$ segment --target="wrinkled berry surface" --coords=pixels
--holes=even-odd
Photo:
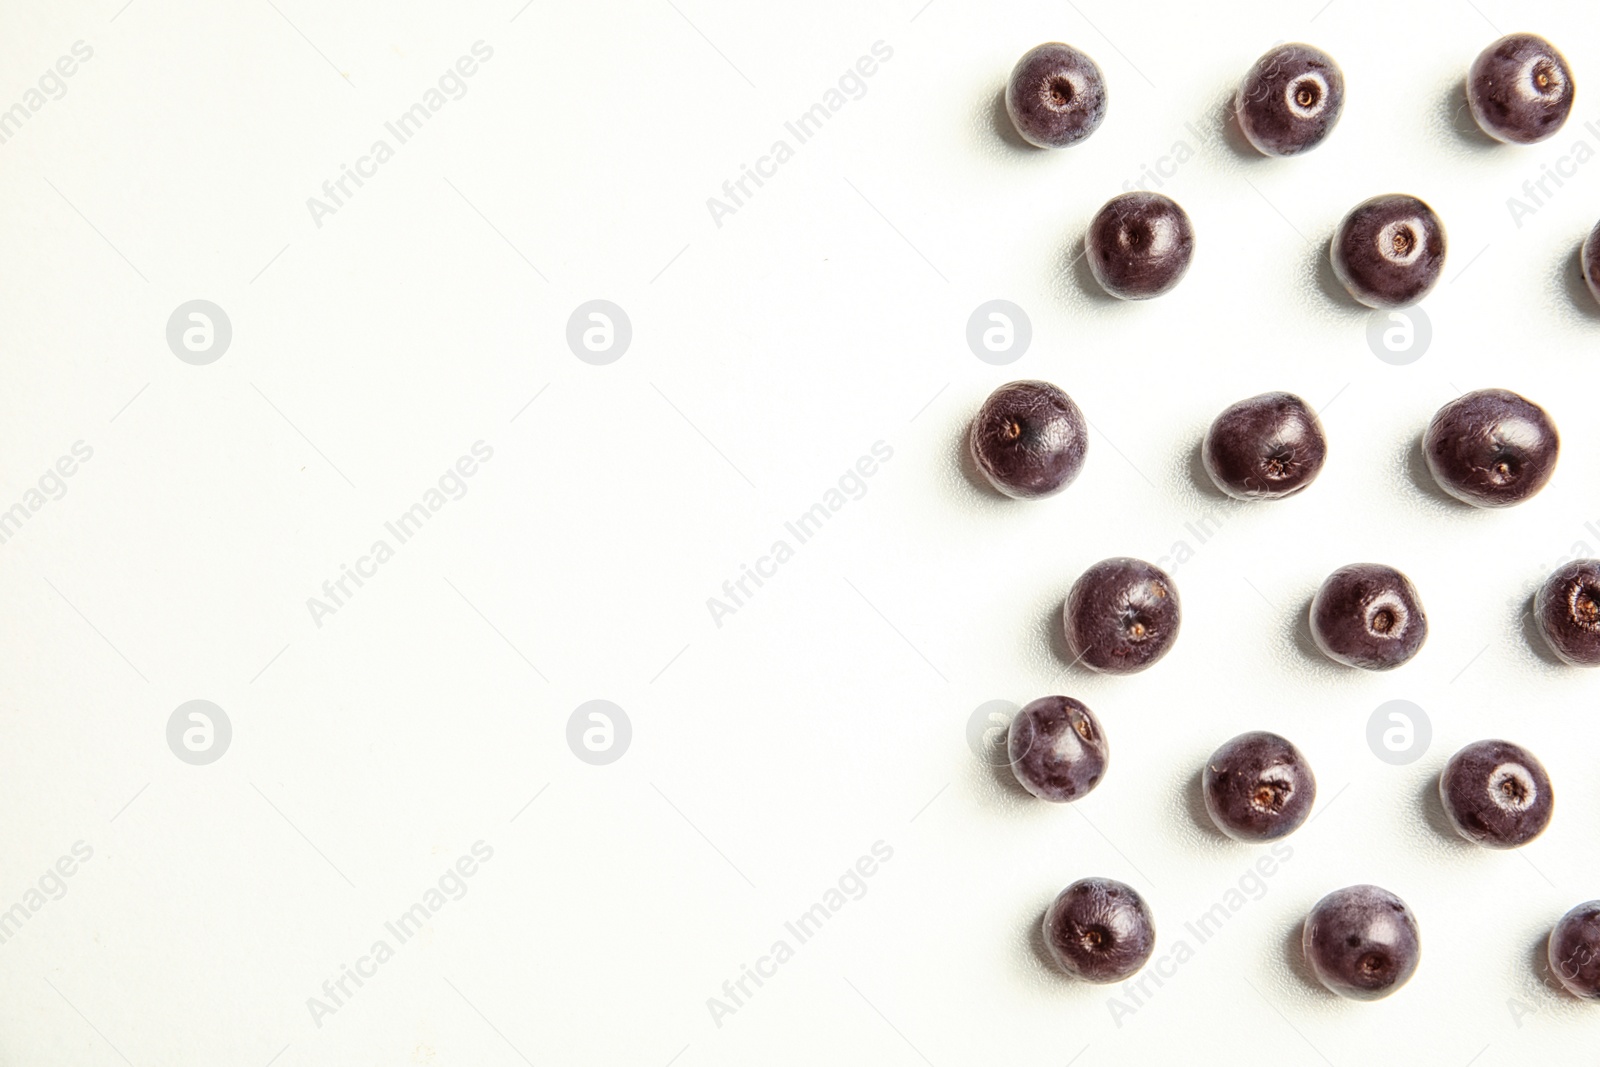
[[[1318,647],[1331,658],[1346,665],[1369,670],[1387,670],[1400,666],[1418,653],[1426,640],[1428,626],[1420,599],[1410,580],[1398,570],[1381,564],[1360,563],[1339,568],[1324,580],[1313,600],[1310,611],[1311,632]]]
[[[1192,260],[1195,242],[1193,226],[1186,212],[1174,200],[1154,192],[1128,192],[1113,198],[1102,207],[1091,222],[1085,237],[1085,255],[1092,274],[1108,294],[1125,300],[1149,299],[1171,290],[1183,278]]]
[[[1106,673],[1133,673],[1151,666],[1169,651],[1179,631],[1181,613],[1177,591],[1167,573],[1149,563],[1128,557],[1115,557],[1100,562],[1087,569],[1072,586],[1063,609],[1065,638],[1074,659],[1093,670]]]
[[[1581,249],[1580,256],[1581,269],[1588,288],[1596,300],[1600,302],[1600,222],[1597,222],[1590,232]]]
[[[1442,223],[1430,207],[1415,196],[1391,194],[1372,197],[1353,208],[1340,222],[1329,248],[1335,274],[1354,299],[1372,308],[1399,308],[1418,302],[1434,287],[1442,273],[1446,252],[1446,234]]]
[[[1557,656],[1568,664],[1587,667],[1600,666],[1600,560],[1584,559],[1565,564],[1550,575],[1541,586],[1535,598],[1535,620],[1542,636]]]
[[[1532,144],[1553,136],[1566,121],[1573,105],[1574,87],[1571,71],[1563,55],[1547,40],[1535,34],[1513,33],[1493,42],[1472,62],[1467,79],[1467,95],[1472,114],[1485,133],[1505,143]]]
[[[1315,148],[1330,134],[1341,116],[1344,97],[1344,77],[1337,63],[1324,52],[1307,44],[1292,43],[1278,46],[1261,57],[1243,79],[1235,98],[1236,113],[1242,132],[1256,149],[1269,156],[1289,156]]]
[[[1354,1000],[1376,1000],[1390,995],[1406,983],[1414,973],[1420,960],[1420,937],[1416,919],[1400,897],[1373,885],[1357,885],[1334,891],[1318,901],[1304,922],[1302,945],[1305,959],[1319,981],[1332,992]]]
[[[1054,803],[1077,800],[1099,785],[1109,762],[1109,749],[1103,730],[1090,709],[1080,701],[1065,696],[1049,696],[1032,701],[1018,712],[1009,727],[1008,748],[1012,771],[1019,783],[1035,796]]]
[[[1047,910],[1042,928],[1048,953],[1062,970],[1078,979],[1099,983],[1121,981],[1138,971],[1151,956],[1156,941],[1152,912],[1139,894],[1126,884],[1106,878],[1085,878],[1064,888]]]
[[[1600,900],[1592,900],[1572,908],[1558,922],[1549,937],[1547,953],[1550,971],[1572,995],[1587,999],[1600,999]]]
[[[1505,507],[1523,502],[1540,491],[1553,476],[1559,453],[1559,435],[1549,415],[1538,405],[1517,394],[1503,389],[1486,389],[1467,393],[1437,410],[1425,433],[1422,445],[1427,466],[1442,489],[1463,502],[1485,508]]]
[[[1209,476],[1222,492],[1239,499],[1276,499],[1294,494],[1308,487],[1322,469],[1328,445],[1319,418],[1300,397],[1284,392],[1272,392],[1246,399],[1228,407],[1211,423],[1202,445],[1202,462]]]
[[[1215,825],[1227,836],[1244,841],[1264,841],[1283,837],[1301,826],[1310,815],[1316,792],[1315,778],[1306,759],[1294,745],[1279,735],[1257,730],[1234,737],[1213,753],[1202,772],[1202,787],[1206,808]]]
[[[1518,847],[1538,836],[1549,824],[1553,810],[1553,793],[1548,775],[1539,760],[1521,746],[1501,740],[1485,740],[1468,745],[1451,757],[1441,775],[1439,787],[1441,800],[1452,825],[1463,838],[1488,848],[1505,849]]]
[[[1043,381],[1017,381],[999,387],[986,399],[969,428],[969,447],[976,466],[997,490],[1014,498],[1029,499],[1051,495],[1067,487],[1079,475],[1087,455],[1087,427],[1083,414],[1074,401],[1058,387]]]
[[[1046,43],[1033,48],[1020,59],[1012,71],[1005,95],[1007,112],[1020,136],[1039,148],[1059,148],[1074,145],[1091,135],[1104,120],[1107,104],[1106,86],[1101,70],[1088,55],[1066,44]]]

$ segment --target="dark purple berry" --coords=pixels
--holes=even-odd
[[[1103,673],[1133,673],[1149,667],[1168,652],[1178,633],[1181,615],[1177,591],[1167,573],[1146,562],[1124,556],[1101,561],[1084,572],[1072,586],[1064,607],[1064,633],[1075,661]]]
[[[1555,654],[1567,664],[1587,667],[1600,666],[1600,560],[1584,559],[1566,564],[1550,575],[1540,588],[1535,598],[1534,614],[1539,630]]]
[[[1338,65],[1327,53],[1306,44],[1291,43],[1278,46],[1261,57],[1246,75],[1235,97],[1235,108],[1241,130],[1253,146],[1268,156],[1288,156],[1313,149],[1329,135],[1340,118],[1344,96],[1344,78]]]
[[[1088,55],[1066,44],[1046,43],[1033,48],[1020,59],[1012,71],[1006,93],[1006,109],[1019,134],[1029,143],[1042,148],[1068,147],[1085,139],[1097,129],[1105,117],[1107,102],[1105,82],[1100,68]]]
[[[1580,260],[1582,272],[1590,292],[1600,302],[1600,223],[1597,223],[1591,230],[1581,249]]]
[[[1485,740],[1468,745],[1451,757],[1441,775],[1439,790],[1445,811],[1458,834],[1470,841],[1489,848],[1506,849],[1518,847],[1538,836],[1548,826],[1553,810],[1553,794],[1549,778],[1542,764],[1526,749],[1503,740]]]
[[[1058,387],[1044,381],[1017,381],[999,387],[987,398],[971,424],[968,443],[976,466],[997,490],[1018,499],[1045,497],[1066,488],[1079,475],[1085,460],[1088,439],[1085,419],[1075,402]]]
[[[1329,249],[1335,274],[1354,299],[1372,308],[1399,308],[1418,302],[1433,288],[1441,275],[1446,253],[1446,235],[1441,221],[1428,205],[1414,196],[1391,194],[1372,197],[1353,208],[1340,222]]]
[[[1096,281],[1111,295],[1123,299],[1145,299],[1161,295],[1177,285],[1188,269],[1194,252],[1194,232],[1189,217],[1177,203],[1162,194],[1141,191],[1121,194],[1106,203],[1094,217],[1085,236],[1086,259]]]
[[[1559,439],[1556,427],[1543,409],[1518,394],[1502,389],[1488,389],[1467,393],[1439,409],[1424,434],[1423,447],[1427,466],[1443,490],[1464,502],[1484,509],[1516,505],[1538,493],[1552,477],[1558,458]]]
[[[1098,983],[1116,982],[1131,976],[1145,964],[1154,950],[1155,934],[1152,912],[1137,892],[1121,882],[1104,878],[1085,878],[1067,886],[1048,907],[1043,922],[1044,941],[1052,958],[1063,971],[1082,980]]]
[[[1398,667],[1416,655],[1427,638],[1427,622],[1417,591],[1404,573],[1385,565],[1363,563],[1349,565],[1336,570],[1324,580],[1313,600],[1310,611],[1311,632],[1318,647],[1331,658],[1346,665],[1369,670],[1386,670]]]
[[[1054,802],[1070,802],[1087,794],[1099,784],[1106,770],[1110,751],[1104,734],[1092,711],[1080,701],[1062,696],[1049,696],[1032,701],[1018,712],[1009,727],[1008,748],[1012,770],[1019,783],[1037,798]]]
[[[1547,953],[1550,970],[1567,990],[1577,997],[1588,999],[1600,999],[1600,900],[1591,900],[1573,908],[1557,923],[1549,938]]]
[[[1217,827],[1228,836],[1240,841],[1264,841],[1283,837],[1301,826],[1309,816],[1316,794],[1315,778],[1304,756],[1287,740],[1270,732],[1254,731],[1233,738],[1216,751],[1207,762],[1202,775],[1202,789],[1207,810]]]
[[[1518,33],[1500,38],[1480,53],[1471,66],[1467,78],[1467,96],[1474,117],[1485,133],[1499,141],[1520,144],[1538,143],[1554,135],[1566,121],[1572,106],[1574,87],[1571,72],[1564,57],[1548,40],[1534,34]]]
[[[1207,472],[1220,491],[1239,499],[1278,499],[1306,489],[1321,471],[1326,455],[1326,441],[1319,418],[1302,399],[1287,392],[1265,393],[1236,403],[1223,411],[1212,423],[1203,442],[1202,459]]]
[[[1302,944],[1306,961],[1320,982],[1332,992],[1350,999],[1371,1001],[1386,997],[1404,985],[1414,973],[1420,960],[1420,941],[1417,921],[1402,900],[1385,889],[1370,885],[1357,885],[1334,891],[1318,901],[1305,921]]]

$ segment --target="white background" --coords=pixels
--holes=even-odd
[[[95,853],[0,951],[0,1063],[875,1064],[1233,1062],[1244,1048],[1291,1063],[1476,1062],[1576,1052],[1592,1042],[1597,1010],[1543,987],[1537,961],[1552,922],[1599,891],[1596,675],[1553,665],[1527,642],[1526,599],[1561,555],[1600,553],[1594,349],[1600,318],[1579,282],[1573,252],[1600,212],[1600,163],[1587,162],[1518,227],[1505,202],[1582,141],[1600,149],[1600,48],[1588,4],[1259,2],[1218,5],[873,0],[784,7],[701,0],[347,3],[11,0],[0,15],[0,107],[14,103],[80,39],[95,55],[0,151],[4,369],[0,385],[0,508],[17,501],[79,439],[95,454],[0,550],[5,656],[0,682],[0,909],[12,905],[78,840]],[[1196,820],[1196,772],[1215,745],[1253,727],[1285,733],[1313,762],[1322,808],[1265,889],[1119,1026],[1104,988],[1074,984],[1041,965],[1033,931],[1054,892],[1082,875],[1115,876],[1147,895],[1165,955],[1259,856]],[[1412,366],[1380,363],[1365,342],[1366,315],[1330,288],[1324,244],[1344,210],[1390,190],[1428,199],[1450,232],[1445,280],[1426,301],[1434,342]],[[1508,386],[1546,405],[1564,434],[1561,466],[1544,494],[1506,513],[1473,513],[1419,481],[1415,442],[1431,413],[1460,390]],[[1184,632],[1169,657],[1141,675],[1108,679],[1065,668],[1055,618],[1073,577],[1104,555],[1168,556],[1180,540]],[[1024,505],[975,489],[957,461],[963,425],[991,388],[1014,377],[1047,377],[1072,393],[1095,427],[1086,470],[1066,494]],[[1114,759],[1104,786],[1073,808],[1033,802],[976,759],[964,736],[973,708],[1052,692],[1084,698],[1107,728]],[[1163,187],[1193,215],[1199,251],[1184,283],[1153,303],[1108,303],[1072,261],[1090,215],[1182,139],[1196,153]],[[1327,890],[1369,880],[1401,894],[1419,915],[1425,952],[1415,980],[1386,1002],[1345,1004],[1308,983],[1297,961],[1298,919]],[[1234,505],[1196,479],[1195,445],[1226,404],[1274,388],[1323,406],[1331,458],[1312,490],[1280,504]],[[1432,635],[1418,659],[1386,676],[1339,670],[1307,650],[1300,619],[1322,576],[1357,559],[1398,565],[1422,591]],[[1250,63],[1277,40],[1325,47],[1348,76],[1346,114],[1329,142],[1293,161],[1251,157],[1222,136],[1222,103]],[[1559,795],[1552,829],[1518,854],[1470,850],[1441,831],[1432,781],[1452,750],[1493,735],[1523,743],[1544,759]],[[1539,147],[1493,146],[1463,127],[1459,82],[1472,57],[1502,31],[1542,31],[1566,51],[1579,87],[1572,122]],[[1104,67],[1110,116],[1090,141],[1062,153],[1018,148],[996,101],[1015,58],[1046,39],[1076,43]],[[319,629],[305,605],[479,439],[495,454],[427,527]],[[455,901],[319,1027],[306,1004],[479,839],[495,852]],[[866,490],[719,628],[705,605],[880,439],[894,450]],[[466,88],[319,229],[305,206],[480,39],[495,50]],[[880,839],[894,858],[738,1012],[715,1025],[706,1005]],[[705,205],[880,40],[894,56],[720,228]],[[968,314],[993,297],[1027,309],[1034,342],[1011,367],[984,365],[965,344]],[[572,309],[595,297],[627,309],[634,343],[609,367],[581,363],[563,339]],[[196,297],[224,307],[235,334],[223,359],[191,367],[166,347],[167,316]],[[1434,744],[1410,766],[1381,763],[1365,741],[1372,709],[1400,697],[1427,709]],[[190,767],[166,747],[168,715],[197,697],[225,708],[235,736],[219,762]],[[568,715],[594,697],[627,709],[634,741],[617,763],[587,766],[566,745]]]

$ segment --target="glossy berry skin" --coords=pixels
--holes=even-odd
[[[1557,924],[1549,937],[1547,956],[1550,970],[1570,993],[1584,999],[1600,999],[1600,900],[1592,900],[1572,908]]]
[[[1226,835],[1239,841],[1269,841],[1288,835],[1304,823],[1312,810],[1316,791],[1315,779],[1307,761],[1295,746],[1279,735],[1257,730],[1237,736],[1220,747],[1207,762],[1202,775],[1202,787],[1206,808],[1215,825]]]
[[[1005,95],[1007,111],[1019,135],[1032,145],[1042,148],[1060,148],[1074,145],[1090,136],[1104,120],[1107,104],[1106,86],[1100,68],[1088,55],[1066,44],[1046,43],[1033,48],[1020,59],[1012,71]]]
[[[1559,436],[1553,422],[1542,408],[1518,394],[1502,389],[1488,389],[1468,393],[1438,409],[1424,435],[1423,448],[1427,466],[1442,489],[1462,502],[1487,509],[1516,505],[1538,493],[1550,481],[1559,455]]]
[[[1536,757],[1520,746],[1501,740],[1485,740],[1468,745],[1451,757],[1440,777],[1440,796],[1451,823],[1462,838],[1488,848],[1505,849],[1518,847],[1538,836],[1549,824],[1553,810],[1553,794],[1548,774]]]
[[[1499,141],[1518,144],[1534,144],[1553,136],[1567,120],[1573,103],[1574,87],[1571,71],[1563,55],[1547,40],[1535,34],[1517,33],[1500,38],[1485,49],[1471,65],[1467,79],[1467,95],[1472,114],[1485,133]]]
[[[1596,300],[1600,302],[1600,223],[1597,223],[1591,230],[1581,249],[1580,258],[1581,268],[1587,287]]]
[[[1088,982],[1105,983],[1120,981],[1137,972],[1150,958],[1156,941],[1152,912],[1139,894],[1127,885],[1107,878],[1085,878],[1065,887],[1046,911],[1043,923],[1044,942],[1053,961],[1069,975]]]
[[[1049,696],[1032,701],[1017,713],[1010,725],[1007,744],[1012,770],[1018,782],[1034,796],[1051,802],[1069,802],[1080,798],[1098,786],[1109,762],[1109,748],[1102,728],[1089,708],[1081,702],[1064,696]]]
[[[1165,655],[1176,638],[1182,618],[1177,590],[1166,572],[1146,562],[1128,557],[1114,557],[1097,563],[1084,572],[1072,586],[1064,606],[1064,634],[1073,658],[1096,672],[1118,674],[1133,673],[1149,667]]]
[[[1026,380],[1009,383],[996,389],[980,408],[969,429],[969,448],[975,464],[995,489],[1016,499],[1033,499],[1057,493],[1071,484],[1082,470],[1087,450],[1087,426],[1081,410],[1067,394],[1048,382]]]
[[[1535,597],[1534,616],[1540,632],[1554,653],[1567,664],[1588,667],[1600,666],[1600,560],[1585,559],[1571,562],[1554,571],[1542,585]]]
[[[1317,902],[1305,921],[1302,944],[1305,960],[1321,983],[1329,990],[1348,999],[1368,1001],[1385,998],[1405,984],[1415,972],[1420,959],[1420,938],[1417,922],[1408,907],[1394,894],[1373,885],[1357,885],[1334,891]]]
[[[1162,294],[1176,286],[1188,269],[1194,252],[1194,231],[1188,215],[1176,202],[1158,193],[1138,191],[1119,195],[1106,203],[1092,220],[1085,237],[1086,260],[1095,279],[1111,296],[1129,300],[1148,299]]]
[[[1227,408],[1212,422],[1202,445],[1202,464],[1219,490],[1239,500],[1271,500],[1293,495],[1308,487],[1322,469],[1328,446],[1319,418],[1301,398],[1285,392],[1271,392],[1249,398]]]
[[[1261,57],[1243,79],[1235,98],[1235,110],[1242,132],[1254,147],[1268,156],[1289,156],[1316,148],[1332,131],[1340,118],[1344,99],[1344,77],[1333,57],[1309,45],[1293,43],[1278,46]]]
[[[1325,579],[1313,600],[1310,611],[1311,634],[1320,650],[1339,663],[1368,670],[1389,670],[1404,664],[1419,652],[1427,637],[1427,622],[1417,591],[1407,577],[1396,569],[1378,564],[1360,563],[1339,568]]]
[[[1434,287],[1442,273],[1446,252],[1446,236],[1442,222],[1428,205],[1414,196],[1387,193],[1361,202],[1342,219],[1331,242],[1330,254],[1335,274],[1353,298],[1368,307],[1384,309],[1404,307],[1419,301]]]

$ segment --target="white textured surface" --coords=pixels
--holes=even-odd
[[[1576,285],[1573,249],[1600,212],[1600,163],[1586,161],[1519,227],[1505,201],[1575,148],[1600,149],[1600,55],[1592,6],[1445,3],[1163,4],[837,0],[783,9],[710,0],[426,4],[16,0],[0,16],[0,107],[82,39],[94,56],[0,151],[5,370],[0,395],[0,507],[82,439],[94,456],[0,551],[6,668],[0,678],[0,909],[81,839],[94,854],[0,951],[4,1063],[265,1063],[1028,1064],[1231,1061],[1468,1063],[1575,1053],[1591,1044],[1597,1012],[1540,987],[1534,962],[1546,929],[1571,905],[1599,894],[1596,675],[1554,668],[1530,649],[1518,615],[1558,556],[1600,552],[1600,441],[1592,414],[1598,317]],[[1447,281],[1427,301],[1434,346],[1405,368],[1373,358],[1361,313],[1328,293],[1322,247],[1346,208],[1386,190],[1424,196],[1449,227]],[[1282,731],[1312,759],[1327,812],[1292,838],[1293,858],[1204,946],[1184,933],[1258,858],[1196,824],[1193,776],[1214,745],[1249,727]],[[1423,489],[1407,459],[1430,413],[1458,391],[1495,384],[1544,402],[1565,435],[1560,469],[1546,493],[1507,513],[1473,514]],[[1041,969],[1029,935],[1052,894],[1087,873],[1127,879],[1152,902],[1165,955],[1187,938],[1195,955],[1119,1026],[1104,989],[1075,986]],[[1064,674],[1053,618],[1074,575],[1106,554],[1162,557],[1183,540],[1184,633],[1168,659],[1135,678]],[[1074,394],[1096,429],[1085,474],[1065,496],[1026,506],[976,492],[955,460],[963,422],[991,387],[1014,377],[1048,377]],[[1197,262],[1173,294],[1137,307],[1097,300],[1068,263],[1092,211],[1181,140],[1195,153],[1164,186],[1196,220]],[[981,702],[1076,694],[1101,715],[1115,754],[1106,784],[1074,809],[1024,802],[972,758],[963,729]],[[1384,1003],[1349,1006],[1308,986],[1296,970],[1297,920],[1324,891],[1367,880],[1399,892],[1420,915],[1425,957],[1412,985]],[[1227,402],[1280,387],[1326,407],[1330,465],[1304,497],[1259,508],[1223,503],[1195,482],[1194,446]],[[1296,642],[1296,621],[1323,574],[1360,558],[1401,566],[1421,589],[1433,634],[1418,660],[1385,677],[1335,672]],[[1337,56],[1350,84],[1343,123],[1321,150],[1295,161],[1247,158],[1219,138],[1220,102],[1254,58],[1279,39],[1309,39]],[[1449,752],[1485,735],[1519,740],[1545,759],[1560,797],[1552,830],[1520,854],[1473,852],[1441,835],[1424,797]],[[1545,32],[1567,52],[1579,87],[1574,121],[1541,147],[1490,147],[1455,129],[1453,85],[1496,30]],[[998,91],[1016,56],[1050,38],[1090,51],[1109,77],[1110,118],[1090,142],[1060,155],[1016,149],[996,126]],[[309,598],[481,439],[494,457],[343,609],[314,626]],[[469,886],[319,1027],[306,1004],[478,840],[494,849]],[[481,39],[494,56],[339,212],[314,226],[305,203]],[[894,456],[741,610],[714,626],[705,603],[880,440]],[[880,839],[894,857],[735,1014],[715,1025],[706,1004]],[[704,205],[881,40],[894,52],[851,100],[720,228]],[[972,308],[1000,296],[1031,315],[1033,347],[1009,368],[980,364],[962,337]],[[635,340],[620,362],[585,366],[562,340],[572,308],[600,296],[627,309]],[[227,309],[233,347],[206,368],[175,360],[162,335],[172,308],[198,297]],[[609,767],[581,764],[564,742],[571,710],[597,696],[628,710],[633,748]],[[1367,716],[1393,697],[1427,709],[1435,741],[1421,761],[1396,769],[1367,750]],[[173,708],[200,697],[227,709],[233,747],[207,768],[180,763],[163,738]]]

